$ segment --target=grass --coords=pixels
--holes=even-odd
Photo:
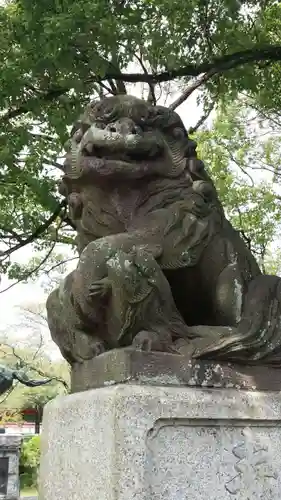
[[[25,489],[21,491],[20,494],[23,497],[33,496],[37,496],[38,494],[37,490],[35,489]]]

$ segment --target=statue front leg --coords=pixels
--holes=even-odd
[[[183,332],[186,327],[175,306],[169,285],[156,260],[147,251],[137,247],[129,253],[120,251],[107,263],[108,269],[108,276],[112,284],[112,295],[111,306],[109,310],[109,323],[114,335],[118,336],[118,342],[120,346],[132,345],[136,348],[147,350],[172,351],[173,338],[178,334]]]
[[[64,280],[60,287],[52,291],[47,300],[46,304],[48,324],[52,338],[59,348],[63,356],[71,365],[76,362],[82,362],[85,360],[90,359],[100,354],[105,351],[105,347],[104,343],[97,335],[97,329],[88,327],[87,323],[83,320],[74,307],[72,293],[72,287],[74,272],[71,272]]]
[[[76,276],[73,288],[75,301],[86,318],[90,320],[92,313],[91,308],[96,308],[99,301],[99,307],[103,312],[103,329],[108,348],[133,345],[138,348],[149,350],[173,350],[172,342],[175,337],[186,335],[187,328],[175,306],[169,285],[154,257],[155,252],[159,252],[159,245],[154,244],[150,245],[142,237],[140,242],[131,235],[123,234],[116,237],[108,237],[89,244],[84,251],[76,271]]]

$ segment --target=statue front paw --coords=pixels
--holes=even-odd
[[[108,294],[111,289],[111,281],[106,277],[104,278],[99,280],[92,283],[89,288],[89,295],[90,297],[94,297],[98,296],[102,297]]]

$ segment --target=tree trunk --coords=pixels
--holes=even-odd
[[[41,406],[36,408],[35,419],[35,434],[40,434],[40,427],[42,419],[43,409]]]

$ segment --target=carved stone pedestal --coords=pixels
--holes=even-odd
[[[6,434],[0,434],[0,500],[19,500],[19,456],[21,443],[22,439],[21,436],[17,436]]]
[[[281,489],[281,400],[280,392],[207,387],[186,386],[170,372],[165,381],[159,372],[158,383],[156,376],[151,380],[149,375],[141,381],[131,380],[127,373],[127,383],[108,381],[106,386],[56,399],[46,406],[43,423],[40,500],[188,500],[279,500]],[[143,353],[147,364],[151,355]],[[197,364],[197,372],[207,369]],[[279,376],[279,370],[274,373]]]

